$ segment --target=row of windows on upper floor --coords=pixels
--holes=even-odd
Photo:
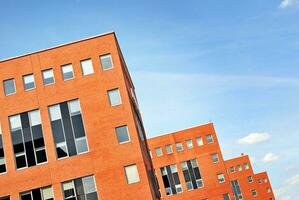
[[[85,59],[80,61],[81,70],[83,76],[89,75],[94,73],[94,68],[93,66],[92,61],[89,57],[89,59]],[[44,86],[48,85],[55,84],[55,80],[54,73],[52,68],[47,68],[49,69],[46,69],[41,72]],[[23,86],[25,91],[31,90],[35,88],[36,87],[34,75],[32,72],[31,74],[27,74],[22,76],[23,82]],[[16,93],[16,87],[15,80],[16,79],[12,78],[3,81],[4,91],[5,95],[8,96]],[[75,76],[72,64],[65,64],[67,65],[62,65],[61,68],[62,77],[64,81],[73,79]],[[100,63],[103,70],[108,70],[113,68],[113,64],[111,54],[100,55]]]
[[[242,166],[241,164],[238,164],[236,167],[238,172],[241,172],[243,169],[244,168],[246,170],[250,169],[249,168],[249,167],[248,163],[243,163],[243,164],[243,168]],[[236,172],[235,167],[235,166],[230,166],[228,172],[233,173],[235,173]]]
[[[209,134],[205,136],[206,140],[206,144],[210,144],[215,142],[214,141],[212,134]],[[189,139],[185,141],[187,150],[188,149],[192,149],[194,147],[192,139]],[[175,143],[175,144],[177,152],[179,152],[183,151],[183,144],[182,142],[179,142]],[[169,144],[165,146],[166,152],[166,154],[172,154],[173,152],[173,148],[171,144]],[[195,138],[197,146],[203,146],[204,144],[202,137],[197,137]],[[159,157],[163,155],[162,147],[157,147],[156,149],[155,147],[156,156]],[[151,157],[152,155],[150,151]]]
[[[71,180],[66,181],[61,183],[61,185],[63,192],[63,196],[64,200],[96,200],[100,199],[99,196],[97,187],[94,175],[87,176],[78,178]],[[34,189],[28,191],[22,192],[19,195],[20,200],[55,200],[52,186],[43,187]],[[131,184],[135,183],[140,182],[140,179],[136,163],[124,167],[124,171],[125,177],[127,184]],[[0,200],[10,200],[10,196],[6,196],[4,197],[0,197]]]
[[[49,106],[48,107],[51,123],[51,127],[56,149],[56,154],[58,159],[64,158],[88,152],[88,146],[83,119],[81,112],[80,104],[78,99]],[[9,124],[14,154],[16,168],[19,169],[30,167],[47,162],[47,158],[40,114],[40,110],[32,110],[32,111],[20,113],[9,117]],[[123,125],[115,128],[115,132],[116,138],[119,144],[130,142],[130,135],[127,125]],[[119,89],[107,90],[109,101],[111,106],[115,106],[121,104]],[[0,128],[0,174],[6,172],[6,163],[3,144],[1,126]]]

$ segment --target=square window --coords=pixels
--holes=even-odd
[[[206,139],[208,144],[213,143],[213,138],[211,134],[207,135],[206,134]]]
[[[262,180],[260,179],[258,179],[258,183],[261,184],[262,182]]]
[[[257,196],[257,192],[254,188],[254,190],[252,190],[252,194],[255,198]]]
[[[53,69],[46,69],[48,70],[43,70],[42,72],[43,84],[45,85],[49,85],[54,83],[55,82],[54,77]]]
[[[91,59],[87,59],[80,62],[81,65],[82,73],[84,76],[91,74],[95,73],[94,72],[94,69],[92,64],[92,60]]]
[[[203,144],[203,142],[202,137],[197,137],[196,140],[198,146],[202,146]]]
[[[161,147],[159,147],[154,150],[156,150],[156,154],[158,157],[162,156],[162,151]]]
[[[247,178],[249,183],[252,183],[253,181],[252,176],[248,176]]]
[[[215,163],[219,162],[219,158],[217,153],[211,155],[213,163]]]
[[[172,145],[168,144],[170,145],[166,145],[166,150],[167,154],[169,154],[173,153]]]
[[[235,173],[235,169],[233,165],[232,167],[231,165],[230,170],[231,173]]]
[[[267,178],[264,178],[264,183],[267,183],[268,182]]]
[[[15,80],[13,79],[8,79],[10,80],[5,80],[3,81],[5,94],[7,96],[13,94],[17,93],[16,92],[15,84]]]
[[[127,166],[125,167],[125,171],[128,184],[130,184],[135,183],[140,181],[138,170],[136,164],[132,164],[134,165]]]
[[[270,193],[271,191],[271,190],[268,186],[266,189],[267,193]]]
[[[194,148],[193,147],[193,145],[192,140],[186,140],[186,145],[188,149]]]
[[[116,127],[115,129],[118,142],[120,144],[128,142],[130,142],[129,131],[128,133],[128,128],[125,124],[125,126]]]
[[[78,153],[78,154],[83,153],[88,151],[87,143],[85,135],[84,137],[76,138],[75,141],[76,146]]]
[[[86,193],[91,193],[96,192],[96,188],[94,178],[93,176],[86,176],[88,177],[83,177],[82,180],[85,194]]]
[[[183,146],[182,143],[178,142],[177,144],[176,142],[176,148],[178,152],[181,152],[183,150]]]
[[[225,181],[225,179],[223,174],[222,173],[217,175],[218,181],[220,183],[226,182]]]
[[[54,199],[52,187],[50,186],[51,187],[46,187],[41,189],[42,191],[42,195],[44,200],[53,200]]]
[[[36,88],[35,87],[35,82],[34,75],[32,74],[27,74],[29,75],[25,75],[23,76],[24,90],[28,90]]]
[[[101,64],[103,70],[107,70],[113,68],[113,66],[111,54],[106,54],[108,55],[104,55],[100,56],[100,60]]]
[[[113,106],[120,105],[121,103],[121,99],[119,89],[112,89],[114,90],[109,90],[108,93],[109,101],[111,106]]]
[[[63,80],[69,80],[74,78],[74,75],[73,68],[72,64],[68,64],[61,67],[62,70]]]
[[[192,182],[188,182],[186,183],[187,189],[188,191],[193,189],[193,187]]]

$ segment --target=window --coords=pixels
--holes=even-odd
[[[189,149],[193,148],[193,145],[192,140],[186,140],[186,145],[188,150]]]
[[[95,183],[94,176],[87,176],[85,177],[79,178],[69,181],[63,182],[62,185],[64,197],[64,200],[77,200],[81,199],[92,200],[98,200],[98,197],[96,185]]]
[[[87,59],[85,60],[84,60],[80,62],[81,64],[82,73],[85,77],[87,75],[92,74],[94,73],[94,69],[92,64],[92,60],[91,59]]]
[[[217,153],[212,154],[211,156],[213,163],[215,163],[219,162],[219,158]]]
[[[43,132],[41,123],[40,112],[39,110],[32,110],[34,111],[25,112],[9,117],[10,126],[10,130],[13,146],[15,161],[17,169],[34,166],[42,163],[47,162],[47,158],[45,149],[45,145],[43,136]]]
[[[270,193],[271,191],[271,190],[268,186],[266,189],[267,193]]]
[[[213,143],[213,138],[211,134],[207,135],[206,134],[206,139],[208,144]]]
[[[222,174],[217,174],[218,182],[221,183],[225,182],[225,179],[223,174],[221,173]]]
[[[72,64],[68,64],[61,67],[62,70],[63,80],[69,80],[74,78],[74,75],[73,68]]]
[[[2,133],[1,124],[0,125],[0,174],[3,173],[7,172],[6,171],[6,164],[4,152],[3,141],[2,137]]]
[[[231,183],[233,191],[235,198],[235,200],[242,200],[243,198],[240,188],[238,180],[235,180],[231,181]]]
[[[253,181],[252,176],[248,176],[247,179],[249,183],[252,183]]]
[[[258,179],[258,183],[261,184],[262,182],[262,180],[260,179]]]
[[[203,145],[203,141],[201,137],[197,137],[196,140],[198,146],[202,146]]]
[[[0,197],[0,200],[10,200],[10,197],[8,196],[4,197]]]
[[[51,126],[53,136],[56,147],[56,153],[58,158],[68,157],[84,153],[88,151],[88,147],[87,142],[84,125],[81,112],[80,104],[78,99],[77,99],[50,106],[48,108],[50,114]]]
[[[117,139],[119,144],[126,143],[130,141],[129,132],[128,133],[128,128],[125,124],[125,126],[122,126],[115,128]]]
[[[127,166],[125,167],[125,171],[128,184],[130,184],[135,183],[140,181],[138,170],[136,164],[132,164],[134,165]]]
[[[252,191],[251,189],[252,195],[252,196],[256,197],[257,196],[257,192],[254,188]]]
[[[249,169],[249,167],[248,163],[244,163],[244,169],[247,170]]]
[[[10,80],[5,80],[3,81],[4,87],[4,91],[6,96],[13,94],[17,93],[16,92],[15,84],[15,80],[13,79],[8,79]]]
[[[111,54],[106,54],[108,55],[104,55],[100,56],[100,60],[101,64],[103,70],[107,70],[113,68],[113,66]]]
[[[168,165],[170,166],[161,167],[160,169],[164,186],[166,193],[167,196],[175,194],[183,192],[182,191],[182,185],[181,185],[178,173],[177,166],[175,165]]]
[[[32,74],[27,74],[29,75],[25,75],[23,76],[24,90],[28,90],[33,89],[35,88],[35,84],[34,75]]]
[[[109,90],[108,92],[108,96],[111,107],[112,106],[120,105],[121,103],[121,99],[119,89],[112,89],[114,90]]]
[[[53,69],[47,69],[42,71],[43,84],[45,85],[49,85],[54,83],[55,82],[54,78]]]
[[[53,191],[51,186],[46,186],[48,187],[33,189],[33,190],[20,193],[20,199],[23,200],[34,200],[38,199],[47,200],[54,200]]]
[[[267,178],[264,178],[264,183],[267,183],[268,182]]]
[[[176,148],[178,152],[181,152],[183,149],[182,143],[178,142],[177,144],[176,142]]]
[[[235,169],[233,165],[232,167],[231,165],[230,170],[231,173],[235,173]]]
[[[199,168],[196,159],[192,159],[194,160],[189,160],[181,163],[181,165],[185,181],[187,189],[188,190],[196,189],[199,188],[203,187],[203,182]]]
[[[223,195],[223,200],[230,200],[230,197],[228,193],[224,194]]]
[[[167,154],[169,154],[173,153],[172,145],[168,144],[170,145],[166,145],[166,150]]]
[[[239,163],[237,166],[237,168],[239,172],[242,171],[242,167]]]
[[[156,151],[156,155],[159,157],[163,155],[161,147],[159,147],[155,149]]]

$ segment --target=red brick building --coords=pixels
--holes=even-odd
[[[24,200],[31,199],[37,200],[62,199],[84,199],[89,200],[104,199],[144,199],[148,200],[159,199],[151,161],[148,152],[143,127],[134,92],[134,87],[114,33],[108,33],[28,54],[0,61],[0,97],[0,105],[1,109],[0,118],[1,126],[0,139],[0,199]]]
[[[266,173],[254,174],[250,161],[248,156],[243,156],[229,160],[224,161],[215,131],[212,123],[203,125],[164,135],[148,139],[148,142],[160,189],[162,199],[171,199],[176,200],[191,199],[208,200],[206,199],[221,200],[227,200],[231,199],[242,200],[256,199],[263,200],[274,200],[274,196],[272,190],[269,179]]]

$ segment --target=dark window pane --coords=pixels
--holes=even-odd
[[[162,177],[164,185],[165,188],[170,187],[170,185],[167,175],[166,175],[162,176]]]
[[[0,158],[3,157],[4,157],[4,150],[1,146],[0,151]]]
[[[17,131],[12,131],[11,133],[14,150],[14,153],[17,153],[24,152],[23,140],[22,135],[22,131],[20,130],[15,130]]]
[[[45,85],[49,84],[54,83],[54,78],[52,77],[48,78],[45,78],[43,81],[44,85]]]
[[[34,189],[33,191],[32,189],[33,200],[42,200],[41,193],[40,194],[40,189]]]
[[[34,152],[33,145],[31,141],[30,142],[26,142],[25,144],[26,154],[28,165],[29,167],[32,166],[36,165],[36,162]]]
[[[181,184],[180,183],[179,177],[177,172],[172,174],[174,175],[173,176],[175,185]]]
[[[20,156],[16,157],[16,164],[18,169],[21,168],[28,166],[26,164],[25,155]]]
[[[4,87],[5,95],[7,95],[12,94],[16,92],[14,79],[9,79],[11,80],[5,80],[4,83]]]
[[[42,150],[36,151],[37,163],[42,163],[47,161],[46,153],[44,149]]]
[[[6,172],[6,168],[5,164],[1,165],[0,166],[0,173],[2,173]],[[1,199],[0,198],[0,200],[1,200]]]
[[[187,182],[191,181],[190,174],[189,176],[188,170],[184,170],[186,171],[183,171],[184,179],[185,177],[185,182]]]
[[[21,200],[33,200],[31,197],[31,193],[27,193],[29,194],[25,194],[21,195]]]
[[[44,147],[45,145],[44,146],[44,141],[43,136],[42,129],[41,125],[37,125],[32,127],[32,132],[34,143],[34,147],[37,148]]]
[[[92,193],[86,194],[87,200],[98,200],[97,193],[98,192],[94,192]]]
[[[196,167],[195,169],[194,167],[194,172],[196,180],[197,179],[201,179],[201,177],[200,172],[198,167]]]
[[[59,120],[51,121],[51,125],[52,131],[54,138],[56,144],[62,142],[66,141],[65,140],[63,130],[62,123],[61,119],[57,119]]]
[[[4,148],[3,147],[3,145],[2,136],[0,132],[0,149]]]
[[[60,158],[68,156],[68,155],[67,151],[66,146],[61,146],[56,148],[57,153],[57,157]]]
[[[77,193],[78,200],[85,200],[85,196],[83,186],[82,180],[80,177],[79,179],[75,179],[74,182],[76,190],[76,195]]]
[[[72,117],[72,121],[73,127],[75,134],[75,138],[79,138],[85,136],[85,134],[82,118],[81,114],[73,116]]]
[[[75,196],[75,192],[74,189],[67,189],[69,190],[64,190],[64,194],[65,198],[71,197]]]
[[[117,138],[118,139],[118,143],[122,143],[127,142],[129,141],[129,137],[128,130],[127,126],[120,126],[122,127],[118,127],[115,129]]]
[[[6,197],[0,197],[0,200],[10,200],[10,197],[8,196]]]

